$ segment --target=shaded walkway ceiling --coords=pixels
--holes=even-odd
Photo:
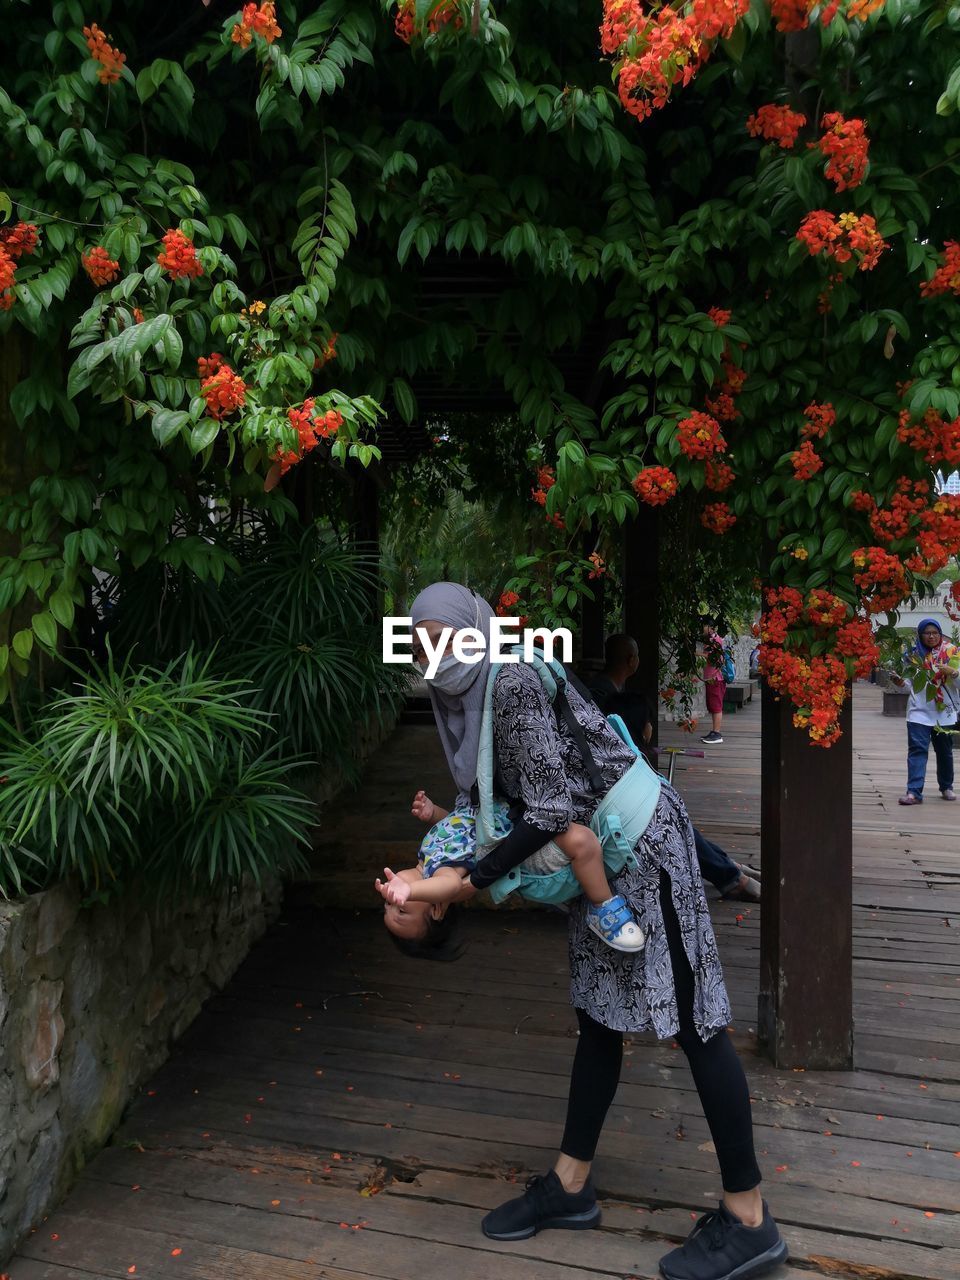
[[[416,286],[407,302],[414,310],[408,321],[472,329],[476,345],[454,371],[444,363],[417,371],[408,378],[417,401],[418,417],[408,425],[393,411],[380,429],[378,440],[386,463],[411,463],[430,446],[431,424],[465,413],[505,416],[517,412],[517,403],[496,373],[490,373],[487,346],[494,339],[519,353],[522,343],[520,333],[493,326],[496,309],[508,294],[540,295],[542,279],[524,280],[500,260],[467,253],[461,256],[431,257],[421,268],[407,267],[416,277]],[[566,392],[593,407],[598,403],[609,375],[599,367],[613,335],[610,321],[605,318],[603,301],[592,291],[587,301],[595,314],[584,326],[580,341],[542,352],[542,356],[559,370]]]

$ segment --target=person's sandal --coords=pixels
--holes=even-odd
[[[922,798],[909,791],[906,794],[898,799],[898,804],[902,806],[911,806],[923,803]]]
[[[762,886],[758,880],[742,872],[739,881],[729,892],[722,894],[723,899],[756,903],[761,901]]]
[[[621,952],[638,952],[645,946],[645,936],[633,916],[622,895],[617,895],[598,905],[589,905],[587,913],[587,926],[610,947]]]

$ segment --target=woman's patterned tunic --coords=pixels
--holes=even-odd
[[[635,847],[640,866],[627,868],[611,882],[614,892],[623,894],[648,938],[643,951],[634,955],[613,951],[586,927],[586,899],[578,897],[571,906],[569,935],[572,1003],[602,1024],[621,1031],[639,1032],[651,1029],[662,1039],[675,1035],[679,1028],[672,970],[659,900],[660,869],[667,871],[685,948],[695,979],[694,1021],[702,1040],[729,1024],[731,1012],[695,851],[692,829],[682,800],[664,780],[655,816]],[[498,793],[525,802],[524,821],[553,833],[574,821],[587,824],[597,803],[578,746],[566,724],[559,725],[536,671],[522,663],[504,665],[495,681],[493,703]],[[630,767],[635,758],[594,704],[586,703],[570,685],[566,694],[608,788]]]

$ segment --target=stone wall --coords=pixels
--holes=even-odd
[[[737,680],[748,679],[750,655],[758,642],[748,629],[731,645]],[[692,705],[692,715],[698,722],[698,726],[702,725],[707,717],[704,687],[701,681],[697,680]],[[661,720],[670,721],[675,718],[665,711],[661,703],[659,714]],[[704,731],[710,727],[707,723]]]
[[[81,892],[66,884],[16,902],[0,902],[0,1270],[22,1236],[67,1192],[81,1166],[109,1139],[133,1094],[167,1057],[173,1043],[197,1015],[208,996],[225,985],[269,923],[279,914],[283,886],[274,878],[265,878],[262,890],[253,885],[156,905],[128,893],[106,904],[83,906]],[[395,716],[357,728],[356,757],[365,760],[394,729]],[[345,786],[344,778],[329,770],[302,781],[321,809]]]
[[[272,878],[260,889],[253,885],[153,907],[130,893],[105,905],[81,906],[81,894],[71,885],[61,885],[18,902],[0,903],[0,1194],[0,1266],[22,1236],[65,1193],[82,1164],[108,1140],[132,1094],[167,1056],[171,1045],[196,1016],[204,1000],[227,981],[279,910],[282,886]]]

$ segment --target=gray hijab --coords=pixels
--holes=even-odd
[[[488,649],[480,661],[472,665],[474,679],[462,693],[454,695],[435,689],[431,680],[427,685],[440,737],[451,773],[461,791],[469,792],[476,780],[483,705],[489,670],[490,623],[495,613],[486,601],[463,585],[439,581],[422,590],[410,607],[413,628],[427,621],[435,621],[456,629],[475,628],[486,638]]]

